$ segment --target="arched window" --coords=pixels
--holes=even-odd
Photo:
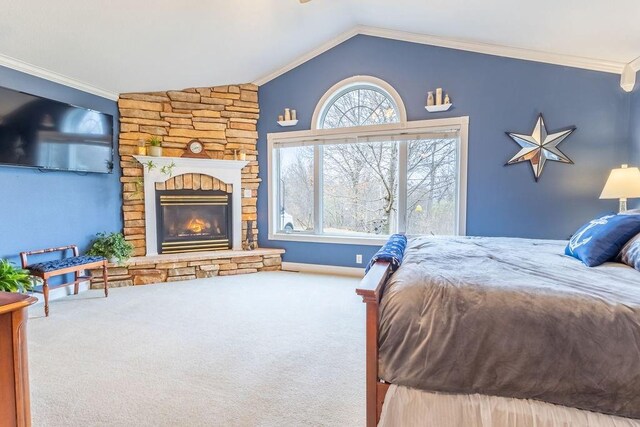
[[[269,154],[269,238],[275,240],[315,241],[329,243],[382,244],[391,233],[402,232],[409,234],[465,234],[466,144],[467,118],[452,118],[408,122],[405,108],[399,94],[387,83],[374,77],[356,76],[339,82],[329,89],[316,105],[309,131],[286,132],[268,134]]]
[[[399,122],[399,117],[398,108],[392,98],[375,86],[368,84],[361,84],[348,87],[337,93],[323,111],[320,119],[319,128],[324,129],[383,124],[388,123],[395,123]]]
[[[316,107],[313,123],[316,129],[328,129],[396,123],[406,121],[406,113],[400,97],[392,87],[382,80],[368,76],[356,76],[340,82],[327,91]]]

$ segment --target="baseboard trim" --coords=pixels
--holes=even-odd
[[[364,275],[364,268],[350,267],[315,264],[289,262],[282,262],[282,270],[307,273],[328,274],[362,278]]]

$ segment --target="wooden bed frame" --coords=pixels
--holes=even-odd
[[[390,263],[378,261],[371,268],[362,280],[355,292],[362,297],[366,307],[366,427],[375,427],[379,422],[383,403],[390,384],[379,379],[378,372],[378,339],[379,305],[388,278],[391,272]]]
[[[378,353],[379,311],[379,305],[389,278],[392,273],[390,264],[387,262],[377,261],[370,269],[364,277],[356,290],[357,295],[361,296],[366,306],[366,427],[376,427],[380,419],[383,404],[390,384],[379,378]]]

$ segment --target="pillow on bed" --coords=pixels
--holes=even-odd
[[[640,234],[638,234],[627,242],[623,247],[618,256],[617,260],[636,269],[640,271]]]
[[[594,267],[611,260],[615,258],[626,243],[633,237],[640,232],[640,215],[622,215],[610,214],[590,221],[581,227],[571,238],[565,250],[565,254],[572,256],[580,260],[586,265],[590,267]]]
[[[371,267],[378,261],[385,261],[390,263],[392,272],[393,271],[397,270],[402,262],[405,249],[406,248],[407,240],[406,236],[399,234],[393,234],[389,239],[371,259],[364,272],[368,272]]]

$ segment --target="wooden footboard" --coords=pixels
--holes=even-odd
[[[380,381],[378,375],[378,313],[379,305],[386,283],[391,271],[390,264],[386,262],[376,262],[364,277],[356,291],[357,295],[361,295],[366,306],[366,423],[367,427],[372,427],[376,426],[380,418],[382,406],[389,384]]]

